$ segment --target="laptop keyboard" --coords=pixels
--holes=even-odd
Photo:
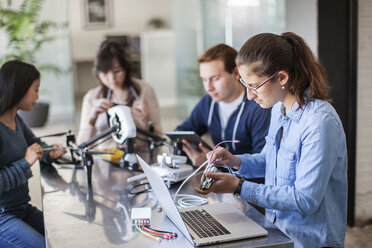
[[[184,221],[199,237],[204,238],[219,236],[230,234],[230,232],[219,222],[213,217],[206,211],[206,210],[203,209],[199,210],[193,210],[182,212],[180,212],[181,215]]]

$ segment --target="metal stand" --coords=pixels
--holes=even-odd
[[[184,155],[183,151],[182,150],[182,141],[180,140],[175,141],[177,142],[174,142],[173,148],[174,146],[173,154],[176,155]]]
[[[128,138],[125,143],[125,153],[122,157],[120,161],[120,166],[121,168],[128,167],[129,170],[136,170],[138,166],[136,156],[135,158],[134,149],[135,138]]]
[[[163,138],[155,134],[154,133],[154,129],[152,125],[150,125],[149,131],[147,131],[137,128],[137,132],[146,136],[148,141],[149,157],[149,163],[152,164],[153,162],[153,157],[154,149],[156,146],[160,146],[166,143],[166,139]]]
[[[88,191],[86,195],[86,200],[87,200],[85,204],[85,216],[86,216],[89,223],[91,223],[95,220],[96,210],[96,202],[94,201],[93,194],[94,196],[93,191],[91,183],[90,186],[88,183]]]
[[[75,135],[73,134],[71,130],[69,130],[66,136],[66,147],[71,147],[76,148],[74,147],[73,147],[76,143]],[[77,160],[75,159],[74,150],[72,149],[70,149],[70,152],[72,163],[76,165],[77,164]]]
[[[92,185],[92,167],[94,163],[92,154],[89,153],[86,147],[82,152],[83,164],[86,172],[86,176],[88,185],[88,187]]]
[[[83,192],[80,187],[76,180],[76,167],[73,168],[73,170],[70,184],[69,185],[71,195],[73,195],[78,194],[79,198],[83,201],[85,208],[85,217],[88,222],[91,223],[95,220],[96,210],[96,203],[94,199],[94,194],[91,182],[91,172],[92,166],[87,164],[85,167],[88,184],[87,187],[87,192]],[[91,155],[85,153],[85,161],[92,161],[91,156]]]

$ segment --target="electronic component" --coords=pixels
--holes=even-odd
[[[181,181],[188,177],[193,171],[193,167],[191,165],[185,164],[187,158],[185,156],[169,155],[163,153],[157,156],[158,163],[152,164],[151,166],[166,182],[166,183],[169,188],[171,184]],[[145,174],[141,174],[128,178],[127,181],[130,182],[135,181],[146,177]]]
[[[140,232],[145,235],[151,238],[153,238],[160,242],[163,239],[169,240],[177,237],[177,233],[165,231],[158,230],[151,228],[150,229],[151,217],[151,208],[147,207],[142,207],[144,208],[132,208],[131,213],[132,226]]]
[[[200,186],[201,191],[202,190],[206,190],[210,188],[212,184],[213,180],[212,182],[213,179],[208,177],[204,177],[204,178]],[[206,174],[204,173],[208,173],[210,172],[215,173],[217,170],[218,169],[214,166],[210,166],[209,168],[207,167],[203,174],[204,175]]]
[[[138,225],[139,226],[143,225],[144,226],[149,226],[151,222],[151,208],[147,207],[143,207],[145,208],[132,208],[131,213],[131,217],[132,225],[134,226]]]

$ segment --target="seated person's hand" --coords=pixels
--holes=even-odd
[[[223,193],[234,193],[237,187],[240,179],[231,174],[227,173],[206,173],[204,176],[211,178],[212,178],[213,182],[210,188],[205,190],[201,190],[199,187],[195,187],[194,189],[197,193],[205,195],[211,192],[218,193],[218,194]]]
[[[55,144],[52,146],[52,150],[49,152],[49,156],[53,159],[57,159],[63,156],[66,152],[65,148],[61,147],[63,146],[59,144]]]
[[[207,160],[206,154],[210,151],[209,149],[202,145],[204,144],[200,143],[199,145],[199,149],[200,147],[201,151],[198,151],[191,143],[184,139],[182,141],[183,144],[182,149],[186,154],[192,162],[193,166],[199,166]]]
[[[225,163],[228,167],[232,168],[239,169],[240,167],[241,162],[239,157],[235,156],[227,150],[225,148],[219,147],[214,151],[213,155],[212,152],[208,152],[206,156],[211,162],[212,163],[217,160],[219,160]],[[216,167],[225,167],[225,165],[219,162],[217,162],[213,164]]]
[[[137,100],[133,102],[132,109],[132,114],[138,127],[141,128],[145,130],[147,130],[148,126],[148,124],[151,120],[150,119],[150,113],[149,108],[142,102]]]
[[[89,121],[91,125],[95,125],[94,124],[99,114],[105,112],[110,108],[113,106],[113,102],[111,100],[104,98],[100,98],[95,101],[94,100],[94,104],[91,110]]]
[[[39,144],[35,142],[27,148],[25,155],[25,160],[32,166],[36,161],[37,160],[41,160],[43,156],[43,149],[40,144]]]

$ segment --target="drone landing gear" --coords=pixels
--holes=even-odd
[[[134,153],[134,145],[135,139],[133,138],[128,138],[126,141],[125,148],[125,152],[121,159],[120,160],[120,167],[122,168],[129,167],[127,168],[132,171],[138,169],[138,166],[137,159]]]
[[[86,148],[85,148],[82,153],[83,162],[84,168],[86,172],[86,175],[88,187],[92,185],[92,169],[93,163],[94,163],[92,154],[88,152]]]

